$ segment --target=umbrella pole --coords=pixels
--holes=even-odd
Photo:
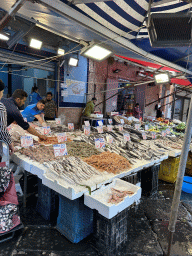
[[[170,255],[172,239],[173,237],[173,232],[175,232],[175,227],[177,219],[178,211],[180,200],[181,193],[183,181],[186,165],[189,150],[191,141],[192,120],[192,101],[191,99],[190,105],[189,112],[186,129],[185,131],[184,140],[182,147],[180,162],[179,167],[176,184],[173,199],[172,204],[170,217],[168,229],[170,232],[170,236],[168,248],[168,255]]]

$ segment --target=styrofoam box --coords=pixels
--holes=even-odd
[[[132,184],[116,178],[116,179],[112,180],[114,181],[108,185],[102,187],[94,192],[90,195],[87,192],[84,196],[84,204],[89,207],[89,208],[98,210],[99,213],[103,216],[109,219],[113,218],[116,215],[131,205],[135,202],[137,203],[140,200],[141,196],[141,188]],[[114,188],[122,191],[124,190],[128,190],[134,192],[134,194],[130,196],[128,195],[125,197],[123,201],[117,204],[108,203],[108,200],[111,194],[111,188]]]

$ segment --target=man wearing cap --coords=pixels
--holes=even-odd
[[[89,117],[90,117],[91,114],[94,113],[95,104],[97,100],[94,96],[91,101],[87,102],[84,112],[84,116]]]

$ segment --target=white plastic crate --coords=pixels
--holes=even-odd
[[[132,184],[116,178],[116,179],[112,180],[114,181],[108,185],[102,187],[94,192],[90,195],[87,192],[84,196],[84,204],[89,207],[89,208],[98,210],[99,214],[109,219],[113,218],[116,215],[131,205],[135,202],[136,203],[140,200],[141,196],[141,188]],[[111,188],[114,188],[120,190],[128,190],[134,192],[134,194],[130,196],[128,195],[125,197],[123,201],[117,204],[108,203],[108,200],[111,193]]]

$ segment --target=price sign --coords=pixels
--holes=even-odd
[[[56,144],[58,145],[53,145],[54,153],[55,157],[67,155],[68,153],[67,154],[67,149],[66,144]]]
[[[113,129],[112,125],[107,125],[107,127],[108,131],[112,131],[112,127]]]
[[[152,132],[152,139],[156,139],[156,133],[154,132]]]
[[[102,121],[98,121],[98,124],[99,126],[103,126],[103,122]]]
[[[84,129],[84,134],[88,136],[90,135],[90,126],[85,126]]]
[[[149,127],[148,125],[145,125],[145,129],[146,131],[150,128]]]
[[[68,123],[68,129],[70,130],[74,130],[74,123]]]
[[[112,119],[108,119],[109,124],[112,124]]]
[[[135,124],[135,129],[139,130],[140,128],[140,124]]]
[[[66,133],[59,133],[61,134],[57,134],[58,143],[64,142],[67,141],[67,137]]]
[[[103,127],[101,126],[97,126],[97,129],[98,133],[103,133]]]
[[[32,136],[21,136],[21,147],[28,147],[33,146],[33,140]]]
[[[95,147],[98,148],[104,148],[105,147],[105,143],[104,138],[99,138],[95,139]]]
[[[118,125],[119,131],[123,131],[123,125]]]
[[[143,140],[146,140],[147,138],[146,133],[144,132],[142,132],[142,136]]]
[[[84,121],[86,127],[87,126],[88,127],[89,125],[90,127],[90,125],[89,121]]]
[[[120,119],[121,124],[124,124],[124,119]]]
[[[55,118],[56,124],[61,124],[61,118]]]
[[[166,131],[162,131],[162,135],[164,138],[167,134],[166,133]]]
[[[130,141],[130,134],[126,133],[125,135],[124,133],[124,140],[125,142]]]
[[[106,136],[107,140],[108,143],[111,144],[113,143],[113,137],[111,136]]]
[[[45,127],[42,127],[43,131],[43,134],[46,135],[50,133],[51,131],[49,126]]]
[[[166,130],[166,134],[170,134],[170,129],[168,127]]]

